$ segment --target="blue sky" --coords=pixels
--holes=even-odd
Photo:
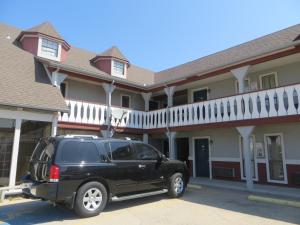
[[[72,45],[99,53],[114,45],[118,46],[131,63],[156,71],[166,69],[233,46],[295,24],[300,23],[300,0],[251,0],[246,1],[240,0],[183,0],[142,0],[78,1],[57,0],[43,1],[31,1],[1,0],[0,5],[0,21],[9,24],[25,29],[46,21],[51,21],[63,37]]]

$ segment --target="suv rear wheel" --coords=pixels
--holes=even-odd
[[[89,217],[97,215],[101,212],[102,212],[106,205],[107,201],[107,191],[105,187],[101,183],[97,182],[90,182],[81,186],[77,192],[74,209],[75,209],[76,214],[77,214],[82,217]]]
[[[168,195],[174,198],[179,197],[180,197],[184,194],[185,190],[185,184],[183,176],[181,173],[176,173],[171,176],[169,186]]]

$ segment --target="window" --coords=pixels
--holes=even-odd
[[[119,61],[115,60],[113,60],[113,75],[120,76],[124,76],[125,74],[125,64]]]
[[[249,78],[245,78],[247,79],[244,79],[244,91],[247,92],[251,91],[250,83],[250,79]],[[236,93],[239,93],[239,83],[236,79],[235,83]]]
[[[261,75],[260,78],[260,83],[261,89],[269,89],[274,88],[278,86],[277,75],[276,73],[268,73],[270,74]]]
[[[130,108],[130,96],[126,95],[121,95],[121,106],[126,108]]]
[[[191,93],[193,93],[192,98],[193,96],[193,102],[200,102],[208,100],[208,89],[204,88],[206,89],[195,90]]]
[[[134,147],[137,160],[157,160],[158,158],[158,153],[151,147],[149,145],[143,144],[137,143],[139,144],[134,144]]]
[[[44,56],[52,58],[58,58],[58,52],[59,44],[57,42],[51,41],[47,39],[42,38],[44,39],[42,39],[41,48],[41,54]]]
[[[66,97],[66,83],[61,83],[60,86],[60,90],[63,97]]]
[[[64,143],[62,147],[62,160],[63,162],[74,163],[94,163],[99,162],[99,154],[97,148],[95,144],[91,142],[90,142],[89,142],[67,141],[69,142]]]
[[[135,160],[134,153],[133,149],[131,147],[129,142],[111,142],[110,145],[112,157],[113,160]]]

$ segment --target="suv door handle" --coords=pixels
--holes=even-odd
[[[141,169],[143,169],[147,166],[146,165],[140,164],[137,166]]]

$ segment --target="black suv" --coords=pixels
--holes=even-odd
[[[32,196],[42,199],[66,205],[75,210],[77,214],[83,217],[93,216],[99,214],[105,207],[108,201],[118,201],[164,193],[168,193],[172,197],[178,197],[182,196],[189,180],[189,175],[187,167],[183,162],[168,159],[152,146],[139,141],[112,139],[107,139],[90,136],[76,136],[66,135],[53,138],[47,138],[41,139],[35,149],[31,158],[28,178],[33,184],[30,190],[24,191]]]

